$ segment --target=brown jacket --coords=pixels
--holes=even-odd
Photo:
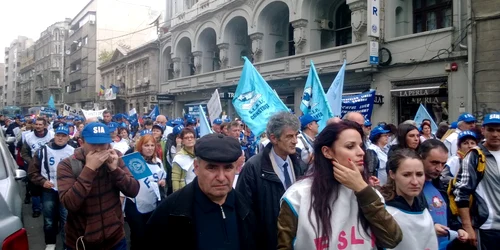
[[[71,164],[71,158],[78,160],[85,166],[85,157],[83,152],[83,148],[77,148],[72,156],[59,163],[57,171],[57,182],[60,200],[64,207],[68,210],[67,221],[65,226],[66,238],[65,242],[71,249],[76,249],[77,238],[82,237],[87,249],[110,249],[125,237],[124,228],[124,222],[120,199],[120,190],[126,197],[135,197],[138,193],[139,189],[139,185],[138,181],[134,179],[122,160],[120,159],[118,168],[111,172],[104,163],[98,170],[94,171],[88,167],[84,167],[76,179]],[[121,156],[121,153],[117,151],[117,155]]]
[[[376,239],[377,246],[385,248],[393,248],[397,246],[402,239],[403,235],[399,225],[387,211],[384,204],[372,187],[369,186],[358,193],[355,193],[360,208],[365,217],[368,221],[371,229]],[[280,213],[278,219],[278,250],[293,249],[293,240],[295,239],[298,225],[298,218],[291,209],[287,202],[282,202]],[[332,211],[332,216],[335,216],[335,211]]]

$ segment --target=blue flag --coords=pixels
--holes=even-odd
[[[288,112],[288,108],[286,106],[254,67],[248,59],[244,57],[245,61],[240,79],[232,101],[234,108],[240,117],[256,136],[260,136],[265,130],[270,117],[277,112],[284,111]]]
[[[147,164],[147,163],[143,157],[139,152],[136,152],[122,156],[122,158],[125,164],[128,168],[136,180],[139,180],[147,177],[152,175],[152,173]]]
[[[312,61],[311,62],[310,69],[308,77],[305,85],[301,103],[300,108],[303,114],[311,114],[314,118],[319,119],[318,125],[320,133],[326,125],[328,119],[332,117],[333,115],[327,100],[325,94],[324,90]]]
[[[343,96],[342,100],[342,104],[341,115],[342,117],[349,112],[357,112],[362,114],[367,120],[371,120],[371,117],[373,109],[375,98],[375,90],[370,90],[370,91],[355,95]]]
[[[157,119],[155,118],[160,115],[159,109],[158,105],[155,105],[153,109],[149,115],[149,116],[153,121]]]
[[[415,116],[414,120],[417,124],[417,125],[419,128],[424,119],[429,119],[431,122],[431,129],[432,133],[436,133],[438,129],[438,126],[428,112],[424,105],[420,104],[420,106]]]
[[[346,61],[344,59],[344,62],[341,68],[337,74],[328,91],[327,92],[326,96],[329,104],[330,105],[333,116],[341,116],[342,102],[342,97],[344,81]]]
[[[213,133],[211,129],[205,113],[201,105],[199,105],[200,114],[200,118],[199,135],[200,138],[208,134],[209,134]]]
[[[55,110],[56,109],[53,96],[51,95],[48,102],[48,107]]]

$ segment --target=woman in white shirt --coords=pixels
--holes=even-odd
[[[140,186],[139,192],[135,198],[126,197],[125,202],[125,213],[127,222],[130,227],[131,234],[130,238],[131,242],[131,249],[142,249],[145,244],[142,240],[146,239],[144,235],[146,224],[162,197],[160,190],[166,185],[166,172],[164,171],[162,163],[156,152],[157,143],[151,134],[146,134],[140,138],[136,145],[136,151],[141,153],[147,163],[152,175],[139,180]]]
[[[379,160],[379,169],[376,171],[378,180],[380,181],[380,185],[382,186],[386,184],[387,180],[386,164],[387,162],[387,154],[384,149],[389,141],[389,136],[390,130],[384,130],[384,127],[379,126],[375,128],[370,132],[370,140],[372,143],[368,148],[376,152],[377,156]]]
[[[434,227],[433,219],[427,208],[427,204],[421,201],[418,197],[424,186],[425,179],[424,166],[421,159],[414,150],[406,148],[404,149],[399,149],[392,153],[388,161],[389,177],[387,184],[382,187],[382,193],[386,201],[386,209],[392,215],[399,225],[403,233],[403,239],[394,249],[402,250],[413,249],[438,249],[438,242]]]

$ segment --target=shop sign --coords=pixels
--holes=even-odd
[[[380,18],[379,14],[380,4],[380,0],[368,0],[368,11],[369,15],[368,22],[368,36],[374,37],[378,38],[380,35]]]
[[[157,100],[160,101],[173,101],[175,98],[175,96],[173,95],[157,95]]]
[[[220,99],[233,99],[234,97],[234,92],[221,92],[219,93]]]
[[[404,99],[407,101],[403,104],[420,104],[418,103],[427,104],[439,104],[443,102],[447,102],[447,97],[415,97],[411,98],[408,98]]]
[[[384,104],[384,96],[382,95],[375,95],[374,104],[380,104],[380,105]]]
[[[433,89],[419,89],[411,90],[393,91],[392,94],[393,96],[404,97],[420,96],[437,95],[439,94],[439,88],[435,88]]]
[[[378,65],[379,63],[379,42],[377,41],[370,41],[369,44],[370,51],[369,54],[369,61],[370,65]]]

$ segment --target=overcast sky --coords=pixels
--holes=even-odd
[[[41,32],[45,30],[49,26],[58,21],[62,21],[66,18],[74,18],[77,14],[90,0],[0,0],[0,62],[4,63],[4,49],[9,46],[12,41],[19,35],[26,36],[36,41],[39,37]]]

